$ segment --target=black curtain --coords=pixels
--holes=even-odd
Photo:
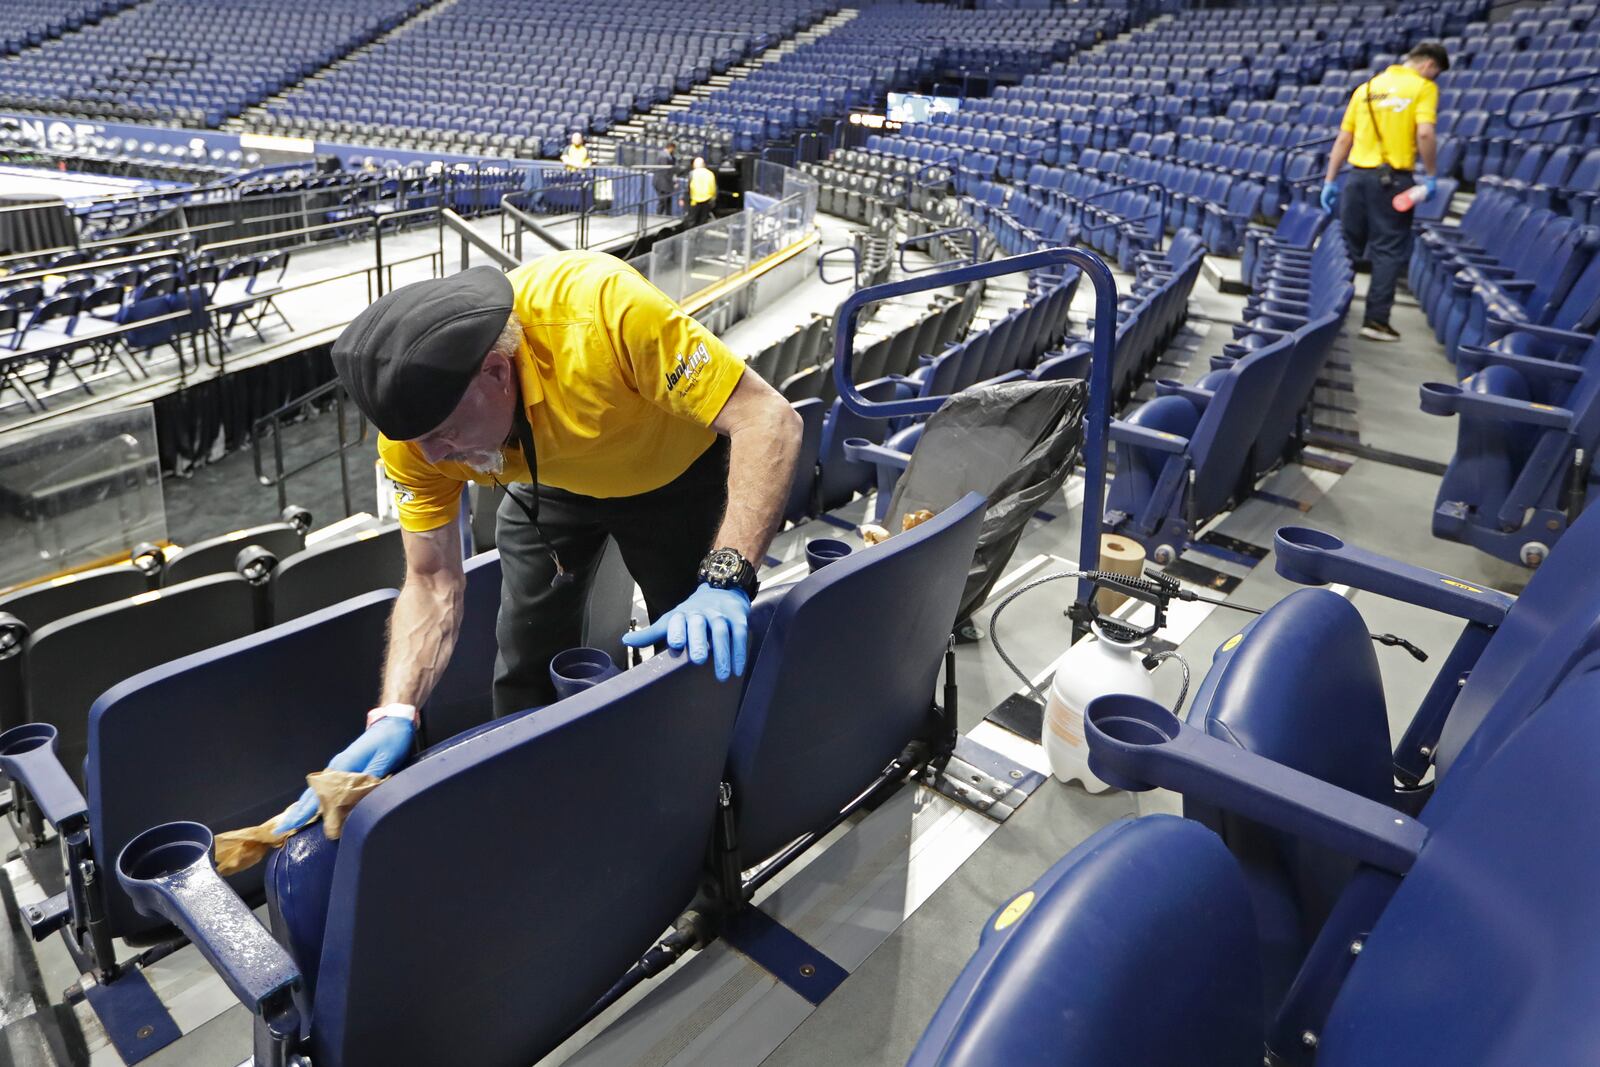
[[[239,371],[234,371],[157,399],[154,403],[158,449],[163,474],[185,475],[208,462],[251,444],[254,421],[335,378],[330,356],[331,343]]]

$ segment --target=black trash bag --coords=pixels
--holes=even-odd
[[[982,604],[1011,558],[1030,517],[1061,488],[1080,456],[1088,391],[1083,380],[1021,381],[967,389],[951,397],[927,422],[907,468],[897,484],[886,517],[889,531],[900,531],[904,516],[924,508],[936,514],[972,491],[985,495],[988,505],[956,621],[958,627]]]

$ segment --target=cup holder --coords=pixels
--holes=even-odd
[[[852,546],[841,540],[829,538],[813,538],[806,545],[805,554],[809,569],[813,573],[830,563],[848,556],[852,551]]]
[[[1458,385],[1443,383],[1425,383],[1420,386],[1420,407],[1426,413],[1438,415],[1450,415],[1456,413],[1458,400],[1463,395],[1463,391]]]
[[[620,673],[619,669],[609,654],[603,650],[589,647],[577,647],[557,653],[550,662],[549,669],[551,680],[559,698],[565,699]]]
[[[1139,772],[1143,751],[1175,741],[1184,727],[1171,711],[1150,699],[1130,694],[1109,694],[1091,700],[1085,710],[1085,731],[1090,749],[1090,769],[1095,775],[1114,787],[1129,791],[1143,791],[1153,787]]]
[[[122,850],[117,861],[119,877],[126,883],[147,883],[182,874],[199,864],[208,864],[214,838],[207,827],[194,822],[175,822],[154,827],[134,837]]]
[[[1345,542],[1335,535],[1316,529],[1307,527],[1285,526],[1277,530],[1277,537],[1289,547],[1309,550],[1331,552],[1340,551],[1345,548]]]
[[[0,757],[20,755],[51,746],[57,737],[57,729],[52,725],[45,723],[28,723],[10,729],[0,734]]]

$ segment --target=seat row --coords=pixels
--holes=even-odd
[[[858,807],[875,802],[953,746],[954,720],[932,704],[985,509],[974,493],[925,524],[759,598],[752,620],[752,660],[743,682],[723,683],[679,654],[663,654],[562,702],[482,725],[423,711],[428,727],[459,727],[364,799],[334,842],[315,824],[259,867],[220,883],[210,869],[208,825],[219,829],[269,817],[300,790],[300,778],[353,729],[347,717],[376,683],[393,591],[373,593],[137,676],[99,700],[90,724],[87,794],[49,788],[44,760],[8,763],[49,822],[70,832],[86,827],[75,854],[128,874],[84,887],[101,910],[104,935],[172,938],[169,921],[194,942],[258,1019],[258,1045],[335,1067],[401,1062],[527,1063],[540,1058],[608,1001],[691,947],[769,919],[747,903],[754,889]],[[142,858],[146,831],[175,819],[208,838],[186,883],[205,882],[210,907],[187,895]],[[491,649],[499,562],[490,553],[470,561],[466,633],[472,654]],[[598,804],[578,786],[593,751],[608,751],[617,783]],[[64,897],[49,920],[70,936],[86,931]],[[240,910],[266,898],[272,935]],[[871,650],[858,639],[861,626],[892,636]],[[215,775],[211,756],[225,744],[230,774]],[[174,857],[173,826],[153,831]],[[486,715],[481,680],[475,694],[477,723]],[[470,886],[474,907],[459,908],[459,893]],[[162,789],[150,789],[151,767],[160,766]]]
[[[1278,246],[1257,274],[1257,287],[1234,334],[1236,338],[1193,387],[1169,379],[1156,382],[1156,396],[1111,426],[1116,451],[1116,470],[1107,492],[1103,526],[1110,532],[1139,541],[1157,562],[1172,562],[1207,521],[1245,498],[1259,479],[1292,455],[1303,440],[1316,385],[1336,341],[1354,295],[1353,270],[1340,227],[1324,230],[1313,251]]]

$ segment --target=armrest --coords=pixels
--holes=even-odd
[[[212,836],[207,828],[191,821],[159,825],[134,837],[117,858],[117,877],[139,913],[172,922],[191,940],[238,999],[257,1014],[293,1009],[292,1001],[302,987],[301,976],[288,954],[270,935],[230,886],[219,877],[211,860]]]
[[[1470,285],[1482,281],[1492,280],[1503,285],[1515,280],[1515,268],[1495,263],[1486,263],[1465,268],[1454,280],[1458,284],[1465,282]]]
[[[1498,351],[1476,346],[1463,346],[1458,349],[1457,360],[1458,368],[1476,370],[1488,366],[1506,366],[1517,370],[1526,376],[1559,381],[1576,381],[1582,378],[1585,372],[1580,365]]]
[[[1155,384],[1156,396],[1178,396],[1187,400],[1203,412],[1215,394],[1211,391],[1192,386],[1188,386],[1178,381],[1170,379],[1159,379]]]
[[[1573,421],[1573,413],[1568,409],[1497,396],[1469,392],[1453,384],[1425,383],[1420,387],[1422,411],[1443,416],[1460,414],[1569,431]]]
[[[1111,694],[1090,700],[1084,715],[1091,770],[1108,784],[1135,791],[1164,787],[1306,839],[1382,869],[1402,875],[1411,868],[1429,834],[1423,825],[1385,805],[1347,791],[1180,723],[1170,711],[1153,701],[1128,694]]]
[[[1507,594],[1479,587],[1444,574],[1397,561],[1381,555],[1350,546],[1334,535],[1306,527],[1288,526],[1279,528],[1274,540],[1275,566],[1279,575],[1291,581],[1308,585],[1339,583],[1486,625],[1497,626],[1516,599]]]
[[[1125,444],[1169,454],[1183,454],[1189,445],[1189,438],[1161,431],[1152,430],[1121,420],[1113,420],[1110,427],[1110,439],[1114,442]]]
[[[1279,339],[1294,337],[1292,332],[1263,326],[1238,323],[1233,326],[1233,336],[1237,340],[1253,334]]]
[[[910,454],[887,448],[860,438],[847,438],[843,445],[844,456],[847,461],[868,463],[878,466],[886,466],[905,471],[911,459]]]
[[[1566,346],[1585,347],[1594,342],[1595,337],[1588,334],[1525,322],[1513,322],[1495,315],[1489,315],[1486,319],[1486,327],[1489,332],[1491,341],[1497,340],[1511,333],[1523,333],[1541,340]]]
[[[87,820],[87,806],[83,795],[61,764],[56,751],[57,729],[48,723],[29,723],[15,727],[0,734],[0,767],[8,776],[22,785],[34,799],[45,819],[60,833],[65,835]]]

